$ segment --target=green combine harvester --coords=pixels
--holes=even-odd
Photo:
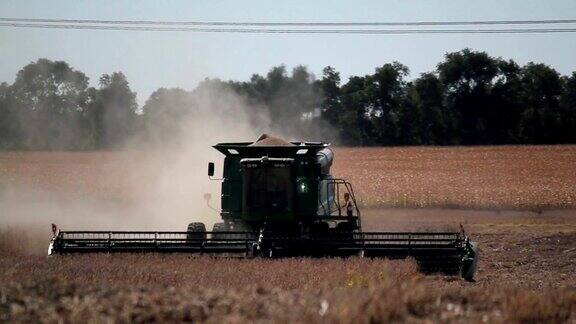
[[[204,223],[196,222],[188,224],[187,231],[177,232],[126,231],[60,231],[53,225],[54,236],[49,247],[49,254],[111,252],[173,252],[205,254],[243,255],[250,258],[257,257],[271,258],[304,256],[315,257],[343,257],[348,256],[381,257],[393,259],[414,258],[422,272],[429,273],[439,272],[454,275],[460,275],[467,280],[473,280],[478,258],[477,246],[462,232],[362,232],[361,215],[352,186],[348,181],[332,177],[330,170],[334,156],[327,143],[317,142],[288,142],[263,134],[256,142],[230,143],[221,143],[212,147],[225,155],[222,179],[214,179],[214,163],[208,164],[208,176],[213,180],[221,180],[221,222],[215,224],[212,231],[207,231]]]

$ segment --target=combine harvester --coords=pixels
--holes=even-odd
[[[453,275],[460,275],[467,280],[474,280],[478,256],[477,246],[462,232],[363,232],[360,214],[352,186],[349,182],[330,176],[330,169],[334,156],[327,143],[311,142],[288,142],[263,134],[256,142],[218,144],[213,147],[225,155],[223,173],[221,189],[221,212],[222,222],[215,224],[212,231],[207,231],[203,223],[195,222],[188,225],[187,231],[179,232],[103,231],[60,231],[53,225],[54,236],[49,247],[49,254],[109,252],[173,252],[207,254],[241,254],[247,257],[322,256],[348,256],[381,257],[393,259],[414,258],[420,270],[426,273],[440,272]],[[214,172],[214,163],[208,163],[208,176],[212,179]]]

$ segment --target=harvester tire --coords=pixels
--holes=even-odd
[[[336,229],[336,234],[339,239],[343,242],[348,242],[353,240],[353,223],[351,222],[345,221],[347,222],[341,222],[337,224]]]
[[[312,236],[323,237],[327,236],[330,230],[329,225],[329,224],[325,222],[321,222],[319,223],[315,223],[311,225],[310,231]]]
[[[344,233],[351,232],[352,230],[352,226],[351,222],[341,222],[337,224],[336,229],[339,232]]]
[[[228,231],[228,228],[226,224],[222,222],[220,223],[215,223],[213,226],[213,232],[224,232]],[[216,240],[225,239],[227,238],[227,235],[223,233],[217,233],[213,234],[212,235],[212,239]]]
[[[206,238],[206,229],[205,224],[204,224],[200,222],[193,222],[188,225],[187,230],[187,239],[190,240],[205,240]],[[202,242],[197,242],[200,243]]]

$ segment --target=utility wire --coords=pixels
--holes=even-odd
[[[12,23],[5,23],[0,23],[0,27],[35,28],[67,29],[86,30],[105,30],[128,31],[180,32],[219,33],[245,33],[268,34],[360,34],[367,35],[390,34],[493,34],[517,34],[538,33],[542,34],[547,33],[571,33],[576,32],[576,28],[513,28],[491,29],[261,29],[239,28],[211,28],[189,27],[165,27],[143,26],[125,26],[103,25],[65,24]]]
[[[138,20],[102,20],[80,19],[52,19],[22,18],[0,17],[0,22],[25,23],[48,23],[85,24],[142,25],[168,25],[191,26],[242,26],[263,27],[267,26],[271,27],[294,26],[395,26],[447,26],[480,25],[537,25],[560,24],[572,24],[576,23],[576,19],[559,19],[537,20],[496,20],[474,21],[431,21],[409,22],[234,22],[214,21],[210,22],[196,21],[160,21]]]

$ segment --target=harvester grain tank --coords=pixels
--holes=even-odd
[[[48,254],[65,253],[118,252],[178,252],[187,253],[224,254],[240,253],[248,257],[270,257],[307,256],[322,257],[349,256],[382,257],[395,259],[414,258],[422,272],[441,272],[454,275],[459,274],[467,280],[473,280],[478,258],[477,246],[462,231],[456,232],[366,232],[362,230],[361,215],[352,185],[346,180],[333,177],[330,173],[334,155],[326,142],[288,142],[264,134],[256,142],[226,143],[217,144],[213,147],[224,155],[223,172],[221,180],[221,222],[215,224],[212,231],[207,231],[204,223],[194,222],[189,224],[185,232],[55,231]],[[208,174],[211,179],[214,175],[214,164],[209,162]],[[353,207],[351,213],[345,210]]]

